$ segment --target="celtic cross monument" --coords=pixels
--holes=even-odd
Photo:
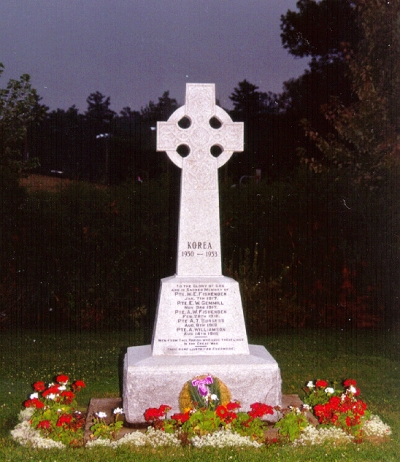
[[[235,151],[243,151],[243,123],[234,123],[226,112],[215,104],[215,88],[213,84],[187,84],[185,105],[174,112],[167,122],[157,122],[157,150],[166,152],[169,158],[182,169],[177,264],[176,276],[162,280],[156,322],[153,339],[153,355],[177,354],[181,355],[220,354],[249,354],[238,282],[222,276],[221,267],[218,168],[226,163]],[[177,151],[182,144],[190,152],[183,158]],[[211,155],[213,145],[222,151],[218,157]]]
[[[177,110],[166,122],[157,122],[157,150],[166,152],[173,163],[182,169],[180,217],[179,226],[177,265],[177,276],[221,276],[221,258],[218,179],[218,169],[228,161],[234,151],[243,151],[243,123],[234,123],[226,112],[215,104],[215,88],[213,84],[187,84],[185,105]],[[188,157],[182,157],[176,150],[183,145],[189,149]],[[223,151],[218,157],[214,157],[210,152],[213,145]],[[181,128],[180,123],[183,119],[186,123],[187,128]],[[211,127],[213,122],[218,128]]]
[[[227,162],[234,152],[243,150],[243,123],[233,122],[228,114],[215,104],[215,84],[187,84],[185,104],[173,113],[168,121],[157,123],[157,150],[166,152],[170,160],[181,169],[181,190],[176,274],[161,280],[152,344],[128,348],[124,364],[123,403],[127,422],[142,423],[144,410],[163,402],[172,406],[172,412],[178,412],[178,395],[185,382],[199,375],[214,375],[221,379],[230,389],[233,399],[239,400],[247,410],[251,403],[258,401],[275,406],[281,404],[281,380],[279,367],[274,359],[263,346],[248,344],[238,281],[222,276],[219,206],[218,169]]]

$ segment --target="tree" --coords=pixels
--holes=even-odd
[[[90,94],[87,99],[88,107],[85,113],[85,117],[88,122],[95,130],[100,132],[96,134],[107,132],[109,129],[111,121],[115,115],[114,111],[110,109],[110,97],[105,97],[101,92],[97,91]]]
[[[110,97],[105,97],[101,92],[97,91],[90,94],[87,99],[88,107],[85,113],[87,136],[87,151],[90,157],[91,152],[99,151],[104,153],[102,156],[98,156],[90,161],[90,171],[88,172],[90,179],[98,181],[100,179],[108,184],[110,180],[110,149],[111,123],[116,113],[110,109]]]
[[[56,170],[63,171],[65,175],[69,176],[73,178],[82,177],[82,171],[83,141],[85,129],[85,122],[83,114],[80,114],[75,104],[66,110],[61,109],[57,109],[48,113],[46,119],[42,121],[39,127],[31,132],[34,142],[37,156],[40,157],[41,171],[44,174],[49,174],[50,170]]]
[[[20,244],[18,234],[18,230],[24,225],[23,220],[24,213],[21,206],[26,197],[26,192],[19,184],[19,179],[25,170],[36,165],[34,160],[27,161],[27,134],[29,126],[37,122],[46,110],[44,106],[39,106],[39,97],[31,84],[29,75],[25,74],[18,80],[10,79],[5,89],[0,89],[0,247],[1,251],[0,266],[0,292],[1,296],[8,293],[14,294],[16,269],[17,265],[16,258],[16,250]],[[0,63],[0,76],[3,72],[4,66]],[[15,298],[12,305],[6,307],[11,310],[15,305]]]
[[[178,109],[178,104],[176,99],[169,96],[169,91],[165,91],[162,96],[158,98],[158,102],[157,104],[152,101],[145,107],[141,109],[141,114],[145,121],[149,124],[153,124],[155,125],[157,121],[166,121],[175,110]]]
[[[363,32],[363,38],[356,49],[349,48],[353,58],[350,62],[353,82],[360,87],[362,82],[366,80],[366,70],[371,84],[376,91],[383,97],[390,124],[394,127],[398,134],[400,127],[400,100],[399,96],[400,80],[400,2],[381,2],[377,0],[356,0],[357,10],[359,14],[359,26]]]
[[[278,96],[270,92],[266,93],[257,91],[260,88],[244,79],[241,83],[240,81],[237,88],[236,86],[229,98],[232,101],[234,108],[231,112],[232,117],[236,120],[251,120],[262,115],[273,113],[277,113],[279,105],[278,100]]]
[[[285,114],[282,110],[281,97],[273,93],[260,92],[256,85],[244,80],[236,86],[230,97],[234,107],[230,114],[235,121],[244,121],[245,152],[235,157],[229,165],[230,172],[236,180],[243,176],[256,176],[256,169],[260,169],[263,177],[267,176],[271,179],[281,178],[287,175],[289,171],[293,169],[294,161],[298,162],[294,155],[294,148],[288,143],[293,143],[293,137],[288,137],[286,132],[292,130]]]
[[[399,121],[400,104],[398,96],[400,80],[400,52],[397,44],[400,31],[400,5],[393,3],[382,4],[379,0],[357,1],[358,24],[364,35],[356,50],[350,48],[344,49],[353,91],[357,96],[357,101],[347,106],[337,98],[333,98],[322,108],[324,117],[336,131],[324,137],[313,128],[311,121],[303,121],[306,132],[323,154],[319,169],[323,168],[335,173],[335,177],[345,176],[351,179],[351,185],[361,185],[371,190],[378,188],[387,181],[387,167],[400,159],[400,128]]]
[[[46,107],[39,104],[39,97],[36,91],[31,84],[29,74],[23,74],[19,80],[10,79],[5,89],[0,89],[0,165],[3,170],[7,169],[10,173],[16,177],[21,173],[24,168],[31,168],[35,162],[25,163],[22,160],[27,160],[28,156],[27,149],[27,132],[30,125],[39,121],[44,115],[47,109]],[[4,67],[0,62],[0,75],[3,73]]]
[[[336,97],[323,107],[323,114],[327,122],[334,130],[324,136],[312,127],[310,121],[303,122],[307,135],[322,154],[318,162],[308,154],[302,157],[311,172],[308,183],[324,185],[329,204],[341,205],[335,212],[339,225],[334,233],[332,226],[329,231],[331,235],[343,236],[331,248],[342,248],[343,272],[346,267],[352,274],[353,288],[340,303],[344,306],[353,307],[363,316],[382,320],[382,313],[385,309],[386,320],[390,322],[397,316],[399,295],[397,286],[391,281],[399,279],[399,240],[397,231],[400,225],[398,184],[400,180],[400,137],[398,119],[400,104],[398,96],[394,98],[399,87],[400,59],[398,40],[400,33],[400,4],[396,2],[382,2],[378,0],[359,0],[355,2],[358,23],[363,35],[356,49],[346,48],[345,55],[353,90],[358,99],[347,106]]]
[[[140,116],[140,113],[137,111],[133,110],[128,106],[126,107],[124,107],[120,112],[120,118],[125,119],[132,121],[136,119]]]
[[[293,55],[299,57],[311,56],[313,60],[320,60],[327,62],[343,58],[342,44],[346,43],[355,48],[360,38],[360,32],[356,17],[356,10],[353,0],[323,0],[319,2],[312,0],[299,0],[296,5],[300,12],[287,11],[286,15],[281,15],[282,45]]]
[[[289,11],[281,17],[281,35],[283,46],[293,55],[297,57],[311,57],[310,68],[301,76],[285,83],[281,102],[286,109],[287,115],[292,119],[292,123],[296,128],[300,119],[306,118],[311,121],[316,130],[320,133],[326,134],[331,129],[321,113],[321,106],[328,103],[330,96],[338,97],[344,104],[348,105],[356,100],[348,73],[348,64],[345,58],[345,49],[350,47],[355,50],[362,36],[362,32],[356,20],[357,14],[354,2],[350,0],[323,0],[319,2],[312,0],[298,0],[297,5],[299,12]],[[297,148],[305,141],[298,139]],[[296,129],[293,138],[298,138],[299,134]]]

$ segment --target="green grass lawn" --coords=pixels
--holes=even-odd
[[[142,336],[127,332],[92,332],[0,331],[0,461],[54,461],[83,460],[88,461],[123,460],[148,461],[154,460],[173,461],[185,460],[198,461],[265,461],[333,461],[337,460],[356,461],[397,461],[400,457],[400,332],[387,330],[383,331],[358,330],[348,331],[318,330],[299,330],[251,339],[251,343],[264,344],[277,361],[281,369],[283,384],[283,393],[301,393],[301,389],[308,380],[316,379],[339,380],[352,377],[356,379],[361,391],[361,398],[367,402],[371,411],[392,427],[393,434],[390,442],[377,445],[366,443],[336,448],[329,446],[298,448],[285,446],[263,449],[249,449],[199,450],[187,448],[171,449],[133,449],[121,447],[115,450],[101,448],[95,449],[38,450],[23,448],[11,439],[10,431],[17,422],[17,414],[22,408],[22,403],[32,391],[31,384],[38,380],[51,381],[56,374],[65,373],[73,379],[85,380],[87,387],[78,395],[79,403],[86,406],[91,397],[107,397],[120,395],[119,369],[126,347],[140,344]],[[154,396],[154,406],[160,404]],[[181,387],[177,383],[177,394]]]

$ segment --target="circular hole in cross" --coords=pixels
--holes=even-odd
[[[222,124],[220,120],[216,117],[214,115],[209,121],[210,126],[214,129],[218,129],[221,128]]]
[[[178,146],[176,150],[181,157],[186,157],[190,154],[190,150],[189,146],[185,144],[182,144]]]
[[[183,118],[178,121],[178,126],[183,129],[188,129],[191,125],[191,121],[188,116],[184,116]]]
[[[213,145],[210,149],[212,156],[217,157],[222,154],[223,150],[223,148],[219,145]]]

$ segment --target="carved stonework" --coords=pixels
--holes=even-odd
[[[226,112],[215,104],[215,84],[187,84],[186,91],[185,105],[174,112],[167,122],[157,122],[157,151],[165,151],[171,160],[179,167],[183,167],[182,157],[176,151],[181,144],[187,145],[190,150],[189,159],[194,153],[203,152],[204,156],[196,155],[197,161],[187,163],[187,167],[199,169],[198,162],[214,164],[210,150],[212,146],[218,145],[223,151],[217,159],[217,169],[225,164],[234,152],[243,150],[243,123],[235,123]],[[190,127],[182,128],[177,124],[184,116],[190,120]],[[210,120],[214,117],[221,122],[221,127],[216,129],[211,127]]]
[[[177,265],[177,275],[182,276],[215,276],[221,274],[221,259],[218,180],[218,168],[225,164],[234,152],[243,150],[243,123],[234,123],[228,114],[215,104],[215,84],[187,84],[186,89],[185,105],[176,110],[166,122],[157,122],[157,150],[166,152],[169,158],[182,170]],[[182,156],[177,152],[180,145],[186,145],[189,149],[188,156]],[[217,157],[211,153],[212,146],[218,146],[222,151]]]

